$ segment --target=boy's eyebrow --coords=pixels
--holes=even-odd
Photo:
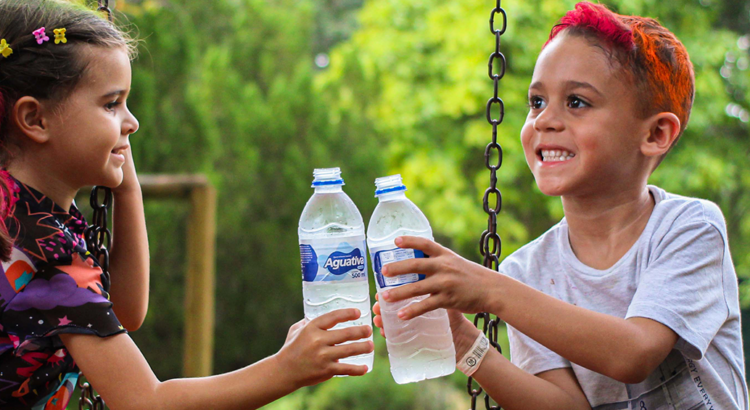
[[[588,82],[583,82],[570,80],[565,82],[566,89],[584,88],[592,91],[601,96],[603,95],[599,90]],[[540,81],[536,81],[529,86],[529,90],[536,89],[544,89],[543,85]]]
[[[601,96],[602,96],[602,93],[595,87],[589,83],[570,80],[566,82],[566,88],[568,89],[583,88],[588,89],[592,91]]]

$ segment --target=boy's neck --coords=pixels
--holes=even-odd
[[[67,212],[69,210],[77,192],[74,188],[69,188],[65,182],[57,178],[57,175],[51,174],[40,175],[31,168],[13,162],[8,166],[7,170],[13,177],[42,193]]]
[[[581,262],[593,268],[603,270],[613,266],[633,245],[637,241],[647,224],[654,207],[655,202],[646,185],[642,185],[628,190],[620,191],[613,195],[599,195],[595,197],[563,197],[562,199],[569,231],[569,240],[574,253]]]

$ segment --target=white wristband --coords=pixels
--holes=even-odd
[[[457,363],[458,369],[466,375],[470,377],[476,372],[489,349],[490,343],[484,333],[480,332],[474,343],[469,350]]]

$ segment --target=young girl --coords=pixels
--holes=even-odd
[[[0,231],[0,250],[4,277],[0,277],[0,407],[4,409],[64,409],[69,401],[80,368],[112,409],[257,408],[306,385],[316,384],[337,375],[364,375],[367,367],[337,363],[340,358],[372,352],[372,342],[338,344],[367,337],[372,330],[366,326],[327,331],[337,324],[360,317],[356,309],[336,311],[307,322],[301,321],[290,328],[286,342],[277,354],[236,372],[210,377],[159,382],[127,332],[142,325],[148,302],[148,248],[141,193],[131,155],[129,136],[138,130],[138,122],[126,106],[131,80],[130,59],[134,52],[132,40],[94,12],[54,0],[2,0],[0,10],[0,159],[5,170],[0,176],[4,225]],[[106,289],[98,261],[88,252],[82,236],[87,223],[72,201],[79,188],[92,185],[112,186],[117,206],[114,218],[115,236],[111,254],[111,289]]]
[[[406,320],[437,308],[449,308],[459,368],[473,376],[504,409],[645,409],[651,410],[748,409],[737,280],[728,244],[726,224],[719,208],[709,201],[675,195],[648,184],[648,178],[685,130],[694,96],[694,75],[687,51],[674,35],[652,18],[618,15],[600,5],[583,2],[567,13],[553,31],[538,58],[529,89],[529,113],[520,136],[529,167],[542,193],[561,197],[566,218],[541,236],[504,259],[498,273],[466,260],[434,242],[414,237],[396,238],[397,246],[419,249],[431,257],[389,264],[381,271],[387,276],[416,272],[427,275],[425,280],[390,290],[379,295],[390,303],[429,293],[424,301],[404,307],[398,315]],[[511,362],[501,356],[460,312],[473,313],[491,311],[508,324]],[[376,316],[373,323],[381,327],[383,318]]]

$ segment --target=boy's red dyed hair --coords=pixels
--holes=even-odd
[[[596,42],[606,50],[611,58],[619,64],[622,71],[635,87],[640,105],[639,114],[644,118],[660,112],[672,112],[680,119],[680,131],[675,142],[679,139],[687,125],[694,97],[695,83],[693,67],[686,49],[676,36],[653,19],[639,16],[625,16],[613,12],[602,5],[585,2],[580,2],[555,25],[545,46],[562,32],[572,35],[583,36]]]

